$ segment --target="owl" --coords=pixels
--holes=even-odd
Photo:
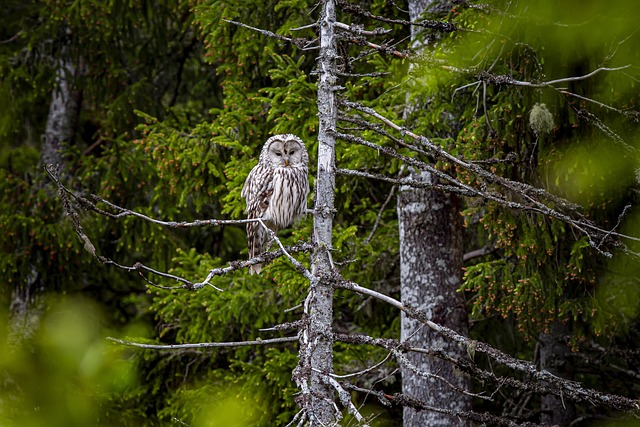
[[[307,197],[309,193],[308,172],[308,154],[302,140],[296,136],[291,134],[274,135],[266,141],[262,149],[258,163],[250,172],[245,181],[241,194],[246,200],[246,211],[248,219],[261,218],[268,227],[275,232],[292,225],[298,217],[305,213],[307,206]],[[257,256],[268,248],[268,233],[259,222],[251,222],[246,225],[250,259]],[[262,264],[257,264],[250,267],[250,274],[260,273]]]

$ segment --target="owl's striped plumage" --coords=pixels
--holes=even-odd
[[[251,171],[245,181],[241,194],[246,200],[246,211],[248,219],[261,218],[268,227],[276,232],[293,224],[297,218],[305,212],[307,207],[306,200],[309,192],[308,175],[308,154],[303,142],[297,136],[290,134],[274,135],[266,141],[262,149],[258,163]],[[269,236],[260,223],[256,222],[247,223],[247,234],[250,259],[264,252]],[[257,264],[250,267],[249,272],[252,274],[261,272],[261,265]]]

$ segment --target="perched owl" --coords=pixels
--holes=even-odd
[[[274,135],[266,141],[262,149],[258,163],[251,171],[245,181],[241,194],[246,200],[246,211],[248,219],[261,218],[268,227],[276,232],[293,224],[296,219],[306,211],[307,205],[306,200],[309,192],[308,175],[308,154],[302,140],[296,136],[291,134]],[[269,235],[259,222],[246,223],[249,253],[250,258],[257,256],[266,250]],[[261,265],[257,264],[250,267],[250,274],[260,273]]]

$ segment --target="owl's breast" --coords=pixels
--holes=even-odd
[[[306,200],[309,190],[308,183],[307,168],[302,166],[294,167],[280,167],[274,170],[273,181],[273,191],[265,217],[274,227],[277,230],[288,227],[294,223],[297,218],[305,212],[306,208]]]

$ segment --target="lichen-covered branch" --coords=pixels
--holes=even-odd
[[[477,354],[484,354],[496,362],[521,373],[538,382],[547,382],[551,388],[551,392],[564,398],[580,401],[584,401],[619,410],[640,412],[640,400],[600,392],[596,390],[584,388],[580,383],[555,376],[544,370],[539,370],[535,364],[531,362],[515,358],[483,342],[475,341],[456,332],[431,321],[425,313],[383,294],[361,286],[353,282],[345,280],[336,273],[331,279],[336,287],[350,290],[365,295],[371,296],[394,306],[447,339],[467,347]]]

